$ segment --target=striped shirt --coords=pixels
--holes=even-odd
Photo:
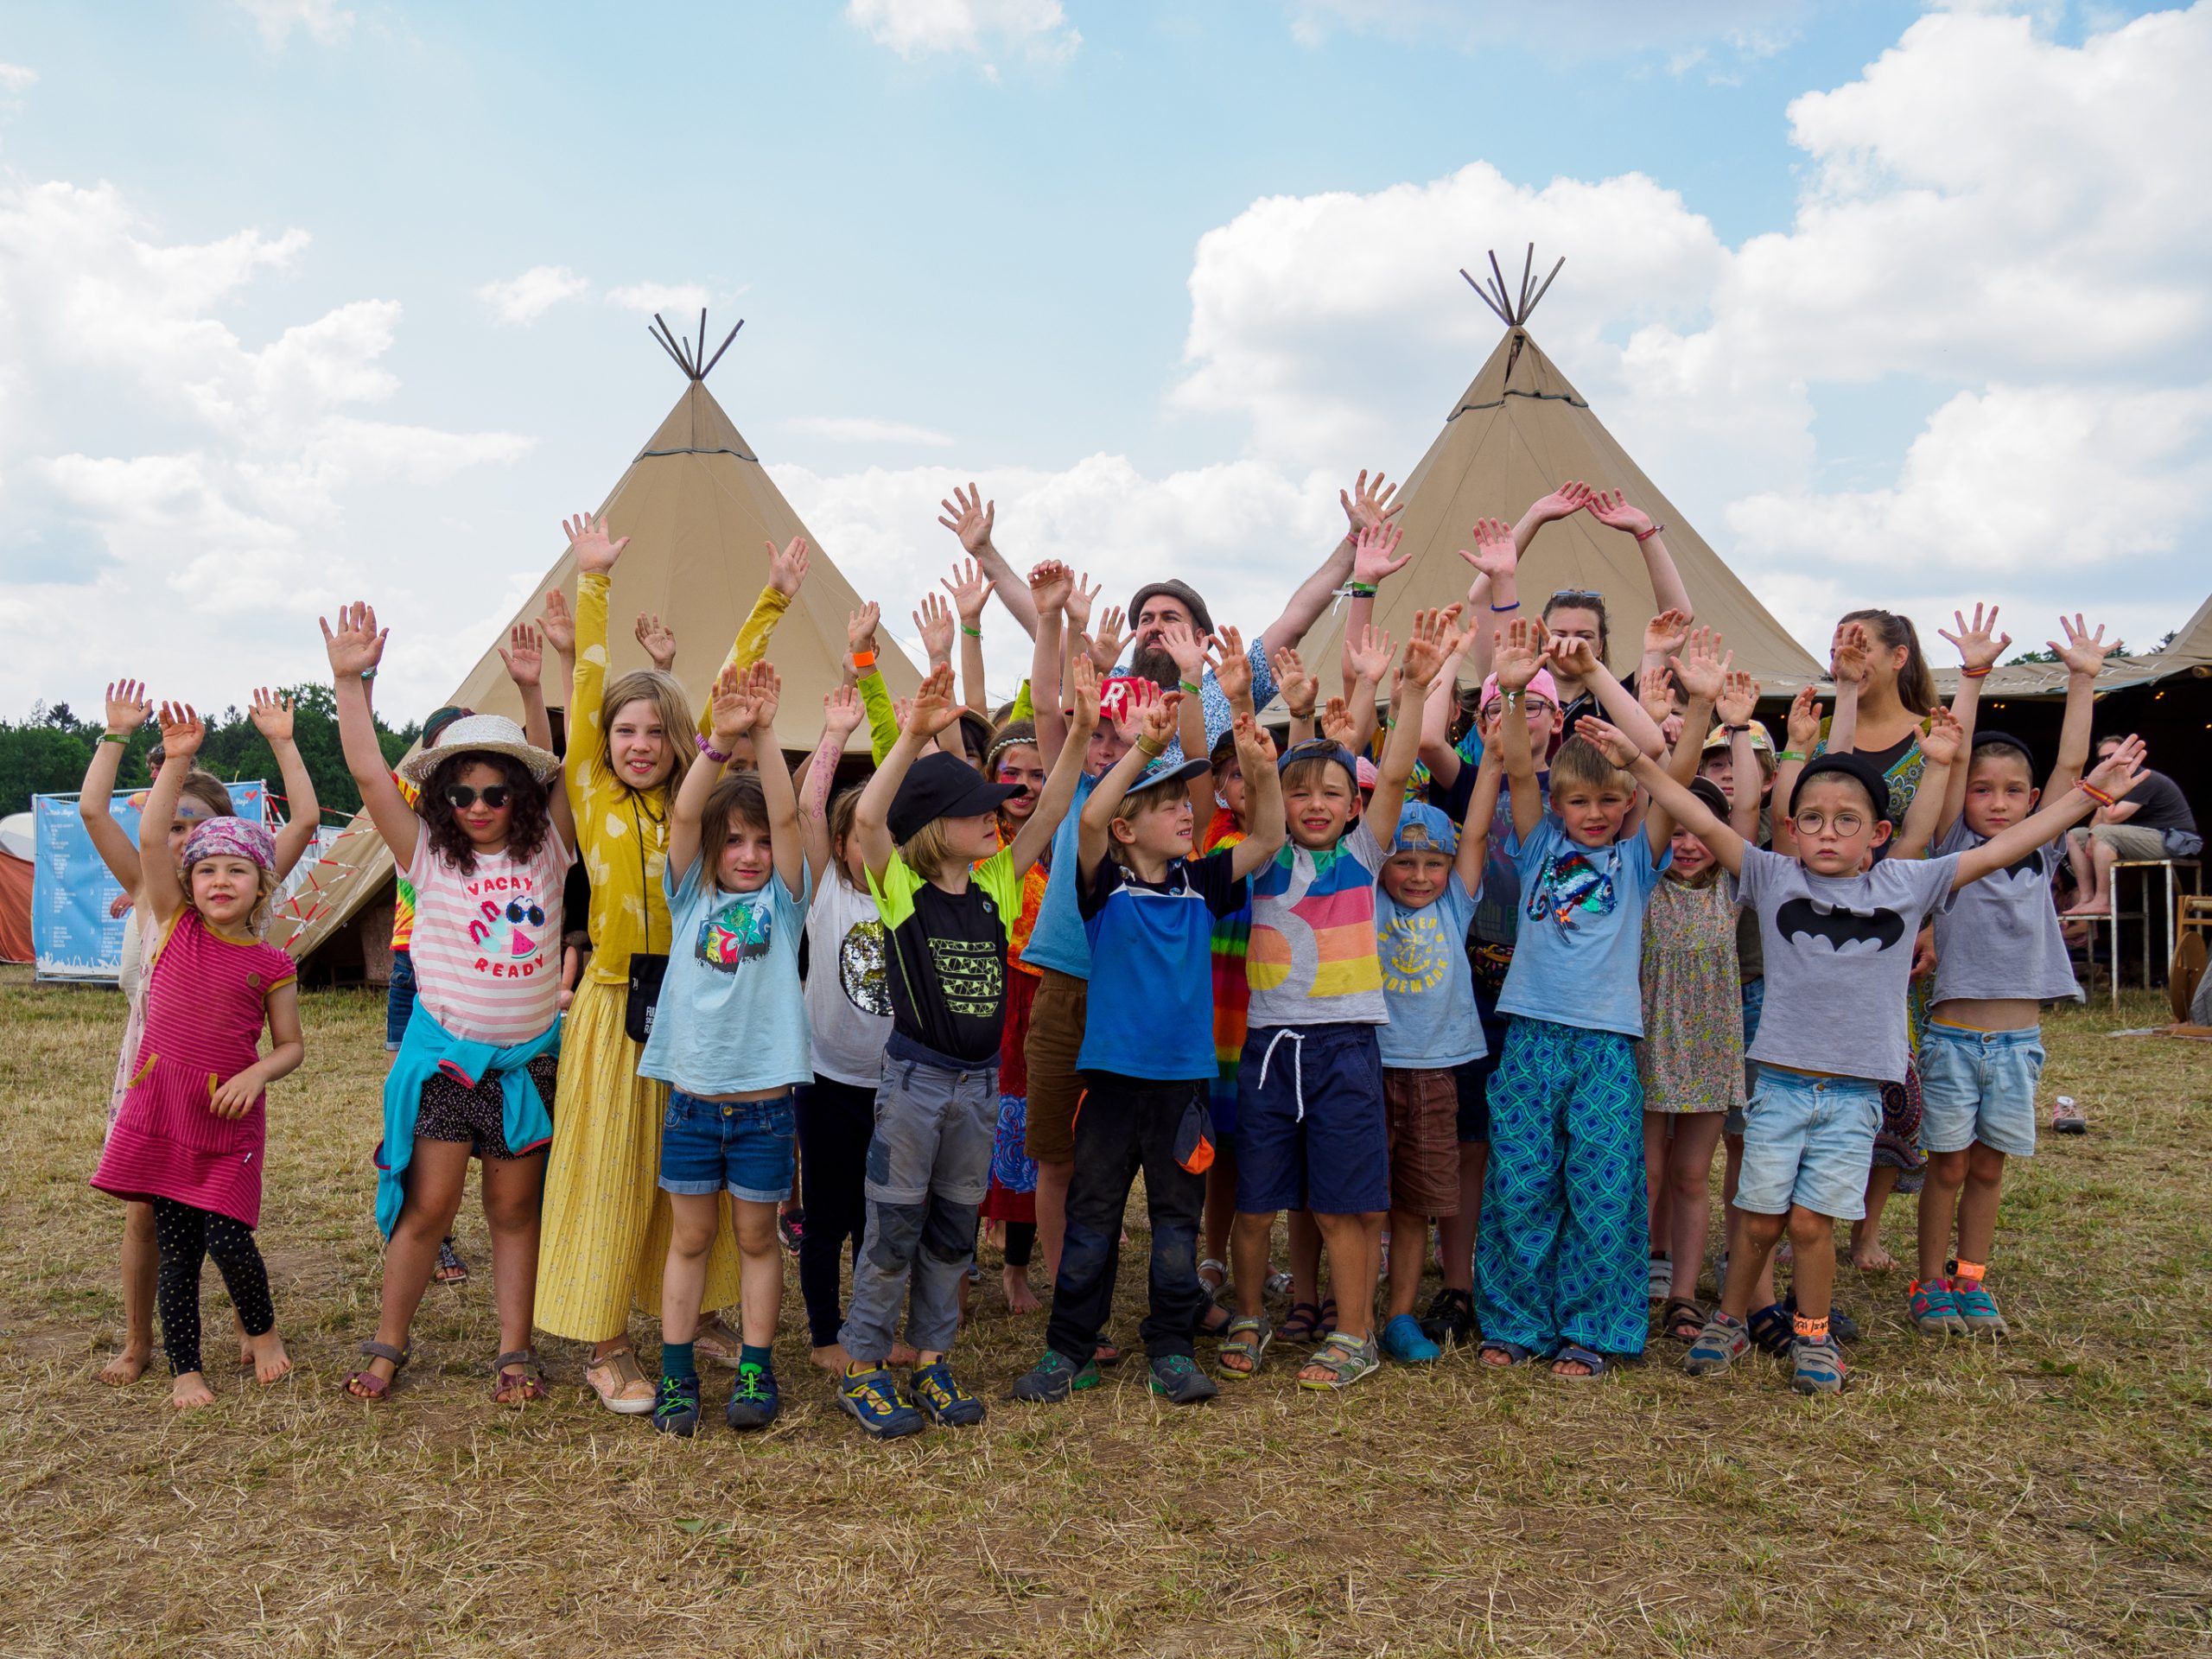
[[[421,1003],[446,1030],[465,1039],[507,1047],[535,1039],[551,1024],[557,1012],[564,877],[574,855],[550,824],[544,842],[532,858],[477,855],[473,871],[464,874],[432,849],[428,833],[420,834],[406,874],[416,893],[416,917],[411,948]]]
[[[1376,880],[1386,854],[1361,817],[1334,847],[1315,852],[1291,840],[1255,878],[1247,968],[1250,988],[1249,1021],[1251,1028],[1338,1023],[1385,1024],[1388,1020],[1376,932]]]

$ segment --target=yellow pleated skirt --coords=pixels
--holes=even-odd
[[[658,1319],[671,1230],[671,1205],[657,1184],[667,1084],[638,1076],[640,1046],[628,1038],[625,1025],[626,986],[603,983],[586,976],[566,1016],[544,1192],[536,1307],[536,1325],[554,1335],[596,1344],[624,1334],[633,1304]],[[702,1313],[735,1306],[740,1295],[740,1266],[728,1195],[709,1261]]]

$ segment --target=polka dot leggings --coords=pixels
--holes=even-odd
[[[203,1259],[212,1254],[245,1331],[252,1337],[267,1333],[276,1324],[266,1271],[251,1230],[234,1218],[159,1197],[152,1199],[159,1254],[158,1303],[166,1354],[173,1376],[201,1371],[200,1288]]]

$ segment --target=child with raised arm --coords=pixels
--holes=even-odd
[[[1926,860],[1883,858],[1891,834],[1887,779],[1866,758],[1850,753],[1824,755],[1805,766],[1788,801],[1795,856],[1756,849],[1616,732],[1584,727],[1713,852],[1760,919],[1768,982],[1765,1007],[1750,1055],[1759,1069],[1746,1119],[1744,1169],[1735,1203],[1740,1217],[1722,1299],[1684,1363],[1692,1376],[1722,1374],[1751,1349],[1745,1321],[1763,1266],[1786,1229],[1793,1241],[1796,1305],[1793,1388],[1806,1394],[1837,1393],[1847,1370],[1828,1325],[1836,1222],[1853,1220],[1865,1203],[1864,1175],[1881,1116],[1880,1083],[1902,1077],[1910,1048],[1905,995],[1918,923],[1965,887],[2002,870],[2058,836],[2103,800],[2126,794],[2139,777],[2141,745],[2129,746],[2068,795],[1970,850]],[[1942,717],[1926,737],[1927,785],[1942,789],[1956,728]]]
[[[144,1025],[133,1073],[92,1183],[96,1189],[150,1207],[156,1242],[162,1335],[173,1376],[172,1405],[181,1411],[213,1403],[200,1358],[200,1284],[205,1256],[213,1255],[263,1385],[273,1384],[289,1370],[254,1235],[260,1216],[266,1136],[266,1085],[296,1071],[303,1058],[294,969],[287,952],[257,938],[277,883],[272,837],[260,823],[226,815],[202,820],[175,854],[168,844],[178,800],[206,733],[192,709],[163,704],[160,715],[164,761],[141,814],[139,891],[156,930],[147,974]],[[264,1026],[272,1038],[267,1057],[257,1051]]]
[[[1299,1373],[1300,1387],[1340,1391],[1378,1370],[1381,1354],[1372,1330],[1382,1224],[1390,1202],[1388,1120],[1377,1030],[1388,1019],[1376,930],[1376,880],[1399,821],[1419,739],[1418,706],[1440,664],[1456,610],[1419,612],[1403,658],[1396,712],[1372,799],[1362,812],[1354,756],[1325,738],[1291,747],[1277,764],[1289,840],[1256,874],[1247,964],[1250,982],[1249,1026],[1239,1075],[1237,1215],[1232,1236],[1236,1316],[1227,1326],[1218,1360],[1224,1376],[1254,1376],[1272,1335],[1262,1311],[1268,1242],[1276,1212],[1305,1208],[1313,1211],[1328,1252],[1338,1323]]]
[[[1217,1386],[1195,1366],[1193,1341],[1211,1304],[1197,1273],[1197,1250],[1212,1136],[1205,1098],[1213,1068],[1210,949],[1212,919],[1242,907],[1248,876],[1272,858],[1283,836],[1281,801],[1273,779],[1271,746],[1249,709],[1249,671],[1240,653],[1224,650],[1217,670],[1231,702],[1245,701],[1233,730],[1254,783],[1251,833],[1232,847],[1193,857],[1194,811],[1185,785],[1209,769],[1207,760],[1165,761],[1184,693],[1169,693],[1148,708],[1134,746],[1096,786],[1081,811],[1078,847],[1082,907],[1096,980],[1115,993],[1091,1004],[1078,1064],[1086,1085],[1067,1206],[1067,1227],[1042,1359],[1012,1387],[1016,1400],[1055,1401],[1100,1380],[1092,1357],[1110,1308],[1116,1254],[1131,1185],[1143,1174],[1152,1240],[1148,1313],[1141,1328],[1150,1363],[1152,1392],[1179,1405],[1212,1398]]]
[[[1518,702],[1545,658],[1543,626],[1517,618],[1495,642],[1495,669],[1503,706],[1498,741],[1510,793],[1513,831],[1509,845],[1525,897],[1525,916],[1497,1008],[1512,1018],[1489,1090],[1491,1154],[1477,1248],[1484,1363],[1501,1366],[1548,1356],[1554,1376],[1580,1380],[1605,1376],[1613,1356],[1640,1354],[1647,1334],[1648,1220],[1642,1174],[1641,1103],[1632,1042],[1644,1034],[1637,981],[1644,912],[1667,861],[1663,821],[1632,822],[1637,791],[1616,763],[1589,743],[1570,737],[1552,759],[1547,801]],[[1578,677],[1600,705],[1630,724],[1640,747],[1662,749],[1658,728],[1597,659],[1588,641],[1562,635],[1550,653],[1554,677]]]
[[[671,1088],[661,1136],[658,1186],[670,1194],[673,1222],[663,1284],[662,1379],[652,1422],[658,1432],[690,1437],[699,1421],[701,1389],[693,1352],[709,1252],[719,1228],[722,1192],[731,1194],[741,1266],[741,1355],[724,1418],[734,1430],[767,1427],[780,1409],[772,1356],[784,1283],[776,1215],[796,1176],[793,1087],[811,1078],[798,951],[810,889],[792,783],[773,729],[782,688],[772,667],[723,668],[709,702],[710,734],[687,772],[671,810],[664,883],[675,946],[639,1070]],[[750,737],[757,766],[724,775],[737,739]]]
[[[2065,854],[2063,839],[2050,842],[1962,891],[1936,922],[1937,965],[1919,1058],[1923,1098],[1922,1142],[1929,1169],[1918,1210],[1917,1276],[1908,1292],[1909,1317],[1923,1334],[2008,1335],[2006,1325],[1984,1280],[1991,1260],[2005,1160],[2035,1154],[2036,1095],[2044,1056],[2038,1029],[2042,1001],[2081,1000],[2050,888]],[[1979,605],[1973,623],[1956,613],[1962,669],[1953,707],[1967,760],[1949,771],[1934,850],[1938,857],[1979,849],[2034,813],[2041,798],[2060,799],[2073,791],[2088,759],[2094,682],[2107,650],[2101,625],[2092,634],[2079,617],[2060,620],[2066,640],[2050,646],[2069,671],[2057,760],[2040,796],[2034,785],[2033,757],[2023,741],[2004,732],[1976,730],[1980,684],[2001,654],[1993,607],[1986,620]],[[1955,1268],[1946,1276],[1955,1219]]]
[[[978,1210],[987,1189],[998,1112],[997,1065],[1006,1011],[1008,931],[1019,904],[1020,879],[1049,842],[1069,804],[1097,708],[1096,676],[1081,658],[1071,671],[1076,712],[1039,803],[1011,843],[1000,847],[995,809],[1015,788],[987,781],[967,763],[927,747],[957,719],[950,668],[932,671],[917,693],[898,740],[862,793],[854,829],[886,929],[893,1018],[868,1161],[866,1238],[841,1339],[849,1357],[837,1401],[874,1439],[916,1433],[927,1420],[954,1427],[981,1422],[985,1407],[954,1377],[948,1355],[959,1321],[959,1292],[974,1255]],[[898,1314],[912,1295],[906,1335],[917,1351],[912,1404],[901,1396],[887,1366]]]

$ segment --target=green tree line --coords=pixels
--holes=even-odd
[[[0,816],[29,810],[33,794],[70,793],[79,789],[105,725],[97,712],[86,720],[65,703],[35,706],[28,719],[0,722]],[[285,689],[295,706],[295,740],[315,785],[325,823],[341,822],[359,810],[361,799],[343,758],[333,690],[329,685],[311,683]],[[262,779],[275,791],[283,787],[275,756],[245,711],[233,706],[207,718],[207,733],[198,763],[226,781]],[[150,724],[130,737],[118,789],[132,791],[151,784],[146,756],[159,734]],[[397,761],[415,741],[420,730],[417,722],[394,729],[378,721],[378,734],[387,761]]]

